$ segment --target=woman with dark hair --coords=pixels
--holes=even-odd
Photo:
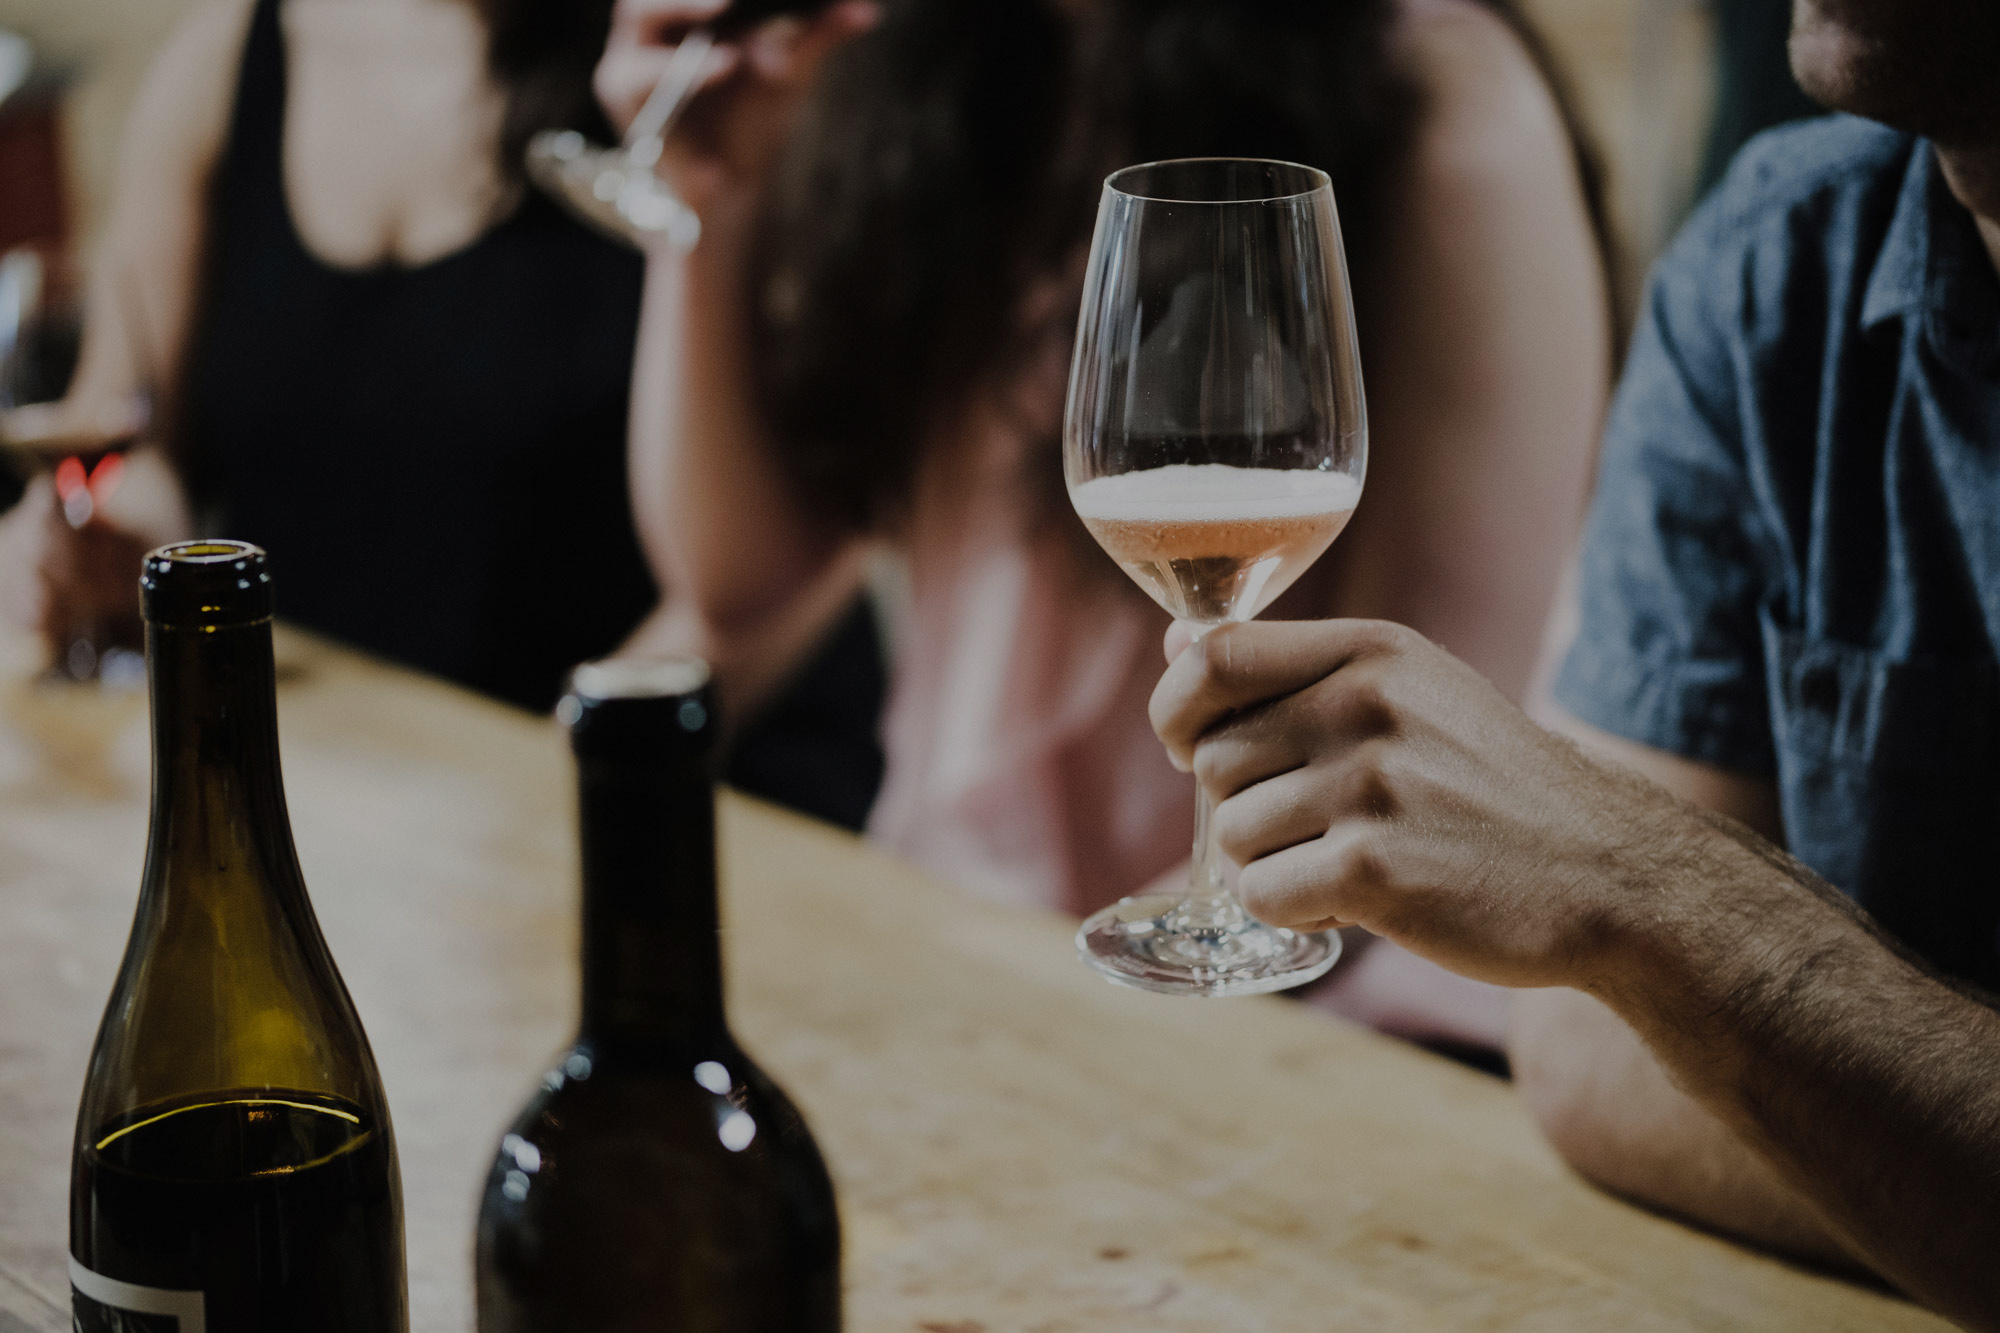
[[[1164,875],[1184,875],[1193,785],[1169,766],[1146,722],[1164,618],[1089,542],[1063,500],[1057,441],[1068,356],[1098,182],[1124,162],[1199,155],[1279,156],[1332,173],[1357,286],[1372,435],[1369,489],[1349,531],[1277,613],[1394,618],[1445,642],[1518,700],[1528,688],[1545,619],[1581,513],[1608,380],[1612,325],[1593,175],[1530,32],[1505,0],[847,0],[813,18],[768,25],[725,56],[661,165],[705,223],[696,248],[651,253],[634,399],[634,485],[642,534],[670,596],[661,637],[709,655],[739,703],[786,675],[821,607],[840,602],[887,550],[901,562],[885,786],[869,825],[878,839],[986,894],[1085,912]],[[1366,954],[1333,989],[1349,1011],[1415,1032],[1497,1043],[1500,1000],[1385,947]],[[709,0],[621,0],[597,85],[614,121],[628,118],[680,33],[718,7]]]
[[[637,306],[639,260],[524,189],[517,141],[530,122],[600,126],[588,92],[587,51],[606,29],[609,6],[497,0],[486,10],[450,0],[201,0],[165,44],[132,110],[87,301],[83,355],[67,401],[77,410],[151,389],[161,456],[141,459],[102,520],[71,536],[53,517],[33,528],[51,546],[141,549],[156,537],[183,536],[192,520],[271,547],[283,571],[287,617],[518,702],[547,707],[569,662],[613,647],[651,605],[652,591],[628,524],[619,521],[625,388]],[[44,595],[131,600],[136,561],[104,558],[104,586],[46,585]],[[521,58],[522,29],[558,23],[536,59]],[[502,554],[504,546],[536,537],[553,549]],[[158,514],[120,523],[138,504],[149,495]],[[551,596],[591,573],[587,596]]]
[[[79,532],[69,528],[43,485],[7,521],[9,566],[39,566],[43,577],[11,579],[29,617],[62,624],[76,602],[132,612],[138,552],[199,526],[268,546],[282,569],[286,618],[530,708],[550,707],[571,664],[613,651],[658,600],[632,526],[625,467],[626,420],[643,259],[574,220],[522,179],[523,147],[533,132],[561,126],[609,136],[589,83],[609,25],[608,0],[200,0],[162,50],[133,111],[86,314],[85,350],[66,406],[82,415],[151,387],[164,448],[136,457],[123,492]],[[847,694],[793,727],[762,736],[808,778],[766,789],[858,825],[878,769],[874,637],[857,621],[841,641]]]

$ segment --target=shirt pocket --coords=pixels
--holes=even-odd
[[[2000,982],[2000,667],[1989,657],[1898,657],[1780,629],[1766,613],[1763,624],[1771,721],[1783,820],[1789,850],[1868,909],[1884,926],[1938,967],[1991,988]]]

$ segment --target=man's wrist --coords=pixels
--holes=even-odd
[[[1711,1054],[1711,1072],[1727,1077],[1727,1034],[1754,1020],[1771,992],[1789,987],[1790,974],[1821,952],[1800,936],[1837,924],[1835,913],[1798,879],[1804,869],[1733,821],[1680,804],[1654,835],[1649,853],[1625,858],[1605,945],[1584,988],[1616,1011],[1652,1043],[1696,1042]]]
[[[1673,856],[1661,860],[1647,879],[1624,885],[1631,910],[1591,991],[1633,1027],[1685,1091],[1714,1107],[1749,1105],[1758,1099],[1751,1092],[1777,1054],[1817,1040],[1813,1025],[1830,1020],[1826,998],[1851,991],[1865,974],[1888,987],[1891,973],[1920,975],[1881,940],[1855,907],[1800,863],[1735,822],[1684,806],[1685,827],[1675,831]]]

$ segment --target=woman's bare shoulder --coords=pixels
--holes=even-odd
[[[1395,51],[1419,89],[1423,104],[1414,162],[1426,174],[1479,178],[1528,168],[1572,170],[1572,159],[1567,133],[1553,90],[1519,35],[1502,17],[1476,0],[1401,0],[1392,39]]]

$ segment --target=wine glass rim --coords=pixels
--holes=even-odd
[[[1156,160],[1128,165],[1109,174],[1104,180],[1104,188],[1122,196],[1143,202],[1200,205],[1279,203],[1305,198],[1331,189],[1331,178],[1324,170],[1299,163],[1280,159],[1215,156],[1204,156]],[[1120,179],[1137,173],[1164,168],[1202,165],[1219,163],[1254,167],[1259,166],[1277,167],[1306,174],[1314,182],[1309,189],[1226,199],[1185,198],[1139,192],[1120,186]]]

